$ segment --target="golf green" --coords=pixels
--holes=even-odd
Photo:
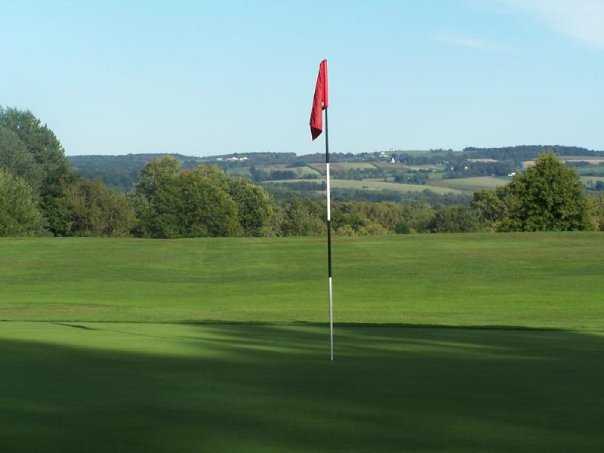
[[[210,239],[163,241],[91,239],[0,239],[0,452],[276,452],[329,451],[352,452],[413,451],[537,452],[603,451],[604,382],[604,235],[594,233],[437,235],[338,240],[336,244],[336,361],[329,363],[326,317],[324,245],[321,239]]]

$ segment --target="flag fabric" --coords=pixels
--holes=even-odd
[[[310,127],[312,139],[313,140],[320,136],[323,130],[323,110],[328,107],[328,83],[327,60],[324,59],[320,64],[319,69],[319,73],[317,79],[310,119]]]

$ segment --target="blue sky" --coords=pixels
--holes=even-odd
[[[308,118],[318,63],[324,56],[330,61],[330,139],[334,152],[357,152],[390,149],[462,148],[466,146],[501,146],[517,144],[562,144],[604,149],[603,109],[604,41],[604,0],[498,0],[298,1],[105,1],[23,0],[3,5],[0,20],[0,105],[31,109],[56,132],[69,154],[116,154],[150,152],[174,152],[193,155],[262,151],[309,153],[322,151],[322,143],[310,141]]]

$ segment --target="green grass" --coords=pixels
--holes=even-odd
[[[389,191],[406,193],[409,192],[422,192],[428,190],[438,194],[459,193],[463,192],[456,189],[445,187],[441,187],[433,185],[404,184],[372,179],[358,180],[332,179],[331,184],[333,188],[360,190],[371,191]],[[305,181],[308,182],[319,182],[323,180],[311,179],[297,179],[292,180],[266,181],[272,183],[288,183]]]
[[[295,173],[298,178],[312,177],[316,177],[321,175],[321,173],[310,166],[312,165],[305,166],[301,166],[293,167],[289,165],[285,164],[276,164],[272,165],[264,165],[259,168],[267,172],[278,171],[286,171]]]
[[[460,190],[473,192],[481,190],[491,190],[506,184],[510,182],[512,178],[486,176],[484,177],[478,177],[458,178],[431,180],[428,182],[432,185]]]
[[[331,169],[333,173],[338,172],[351,170],[356,169],[372,169],[376,168],[375,163],[365,162],[331,162]],[[317,163],[308,165],[317,171],[322,174],[325,174],[325,163]]]
[[[0,239],[0,380],[0,452],[56,451],[60,452],[337,451],[558,452],[603,450],[604,380],[604,236],[600,233],[538,234],[418,235],[351,240],[337,237],[335,245],[336,363],[327,362],[324,244],[321,238],[277,239],[206,239],[161,241],[126,239]]]
[[[429,185],[465,191],[473,192],[481,190],[491,190],[509,183],[512,178],[502,177],[484,176],[486,177],[479,177],[457,178],[445,179],[431,178],[429,181]],[[581,179],[584,184],[590,183],[594,183],[597,181],[604,181],[604,176],[582,176]]]

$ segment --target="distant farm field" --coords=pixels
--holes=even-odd
[[[580,175],[584,175],[586,174],[593,175],[604,176],[604,165],[591,165],[589,166],[579,167],[576,169]]]
[[[469,452],[603,451],[604,381],[604,235],[600,233],[414,235],[350,239],[337,237],[334,247],[336,335],[336,362],[327,361],[325,240],[321,238],[241,238],[174,240],[106,239],[0,239],[0,355],[2,362],[0,385],[0,452],[58,451],[65,453],[121,451],[134,452],[331,452],[448,451]]]
[[[594,184],[598,182],[604,182],[604,176],[585,176],[581,177],[581,179],[584,184]]]
[[[330,164],[333,172],[352,170],[361,170],[374,169],[376,168],[373,163],[363,162],[334,162]],[[325,172],[325,163],[309,164],[309,166],[322,174],[326,173]]]
[[[406,193],[407,192],[421,192],[428,190],[438,194],[459,193],[464,193],[456,189],[431,185],[409,184],[403,184],[372,179],[358,180],[332,179],[331,184],[333,188],[373,191],[390,191]],[[295,180],[268,181],[274,183],[312,182],[319,182],[315,179],[299,179]]]
[[[297,177],[301,178],[308,177],[318,177],[321,173],[310,166],[292,166],[284,164],[276,164],[272,165],[266,165],[261,167],[264,171],[268,172],[277,171],[286,171],[295,173]]]
[[[454,178],[448,179],[429,180],[429,184],[431,185],[466,191],[491,190],[501,186],[507,184],[511,181],[511,178],[501,177],[486,176],[484,177]]]

